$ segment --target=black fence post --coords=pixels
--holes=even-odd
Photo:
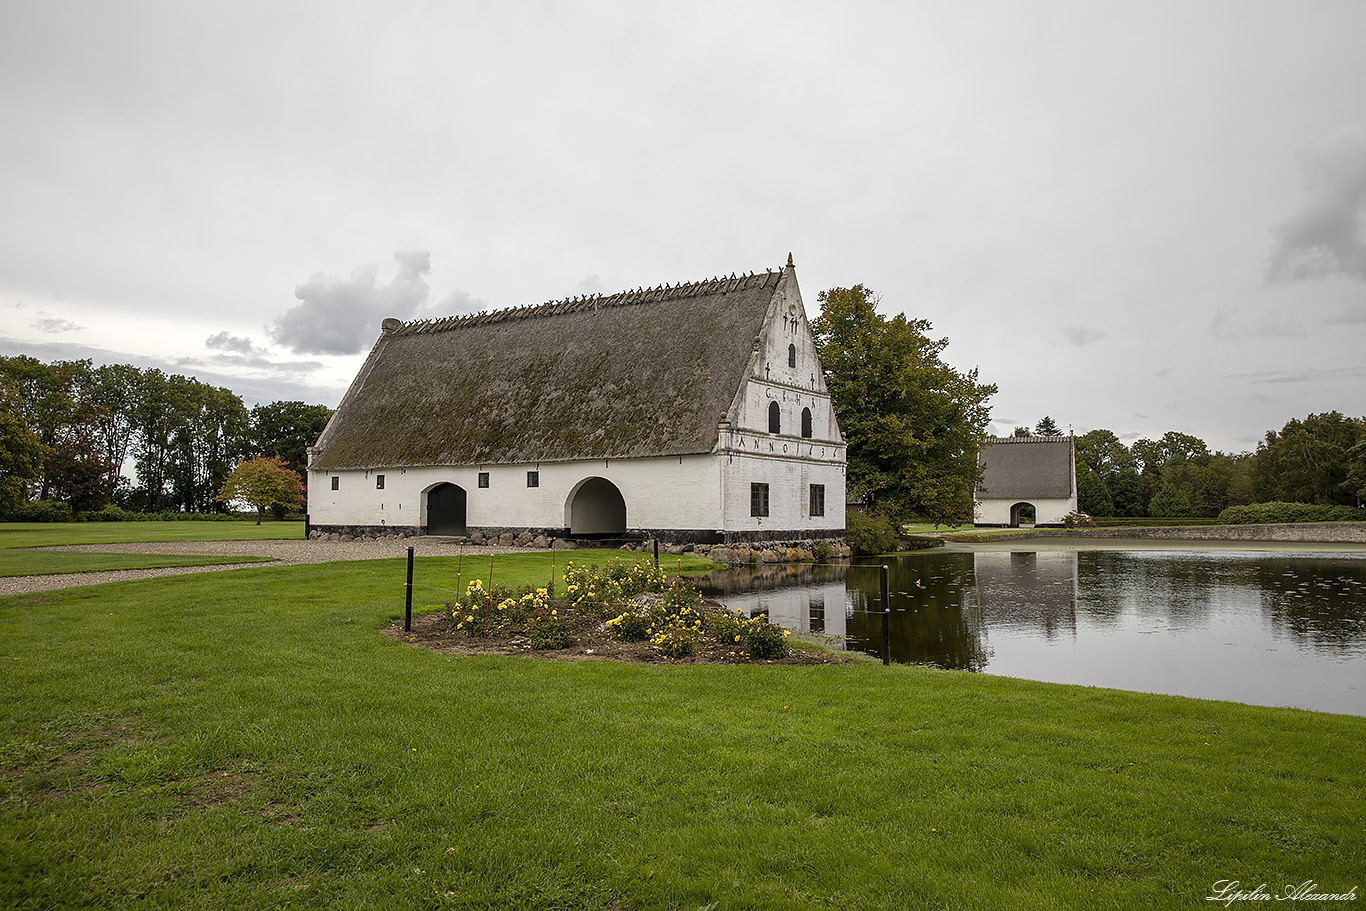
[[[880,567],[880,592],[882,611],[882,659],[884,666],[889,665],[891,653],[890,646],[890,628],[889,624],[890,618],[889,593],[889,567],[885,564]]]
[[[653,544],[654,563],[657,571],[659,567],[659,543],[657,539],[653,539]]]
[[[407,573],[406,582],[404,632],[411,632],[412,600],[414,557],[414,547],[410,546],[407,549]]]

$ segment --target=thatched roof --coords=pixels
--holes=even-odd
[[[322,470],[489,464],[710,453],[717,443],[718,425],[748,372],[768,308],[789,269],[602,296],[597,295],[470,316],[404,323],[386,319],[384,332],[318,442],[310,468]]]
[[[978,486],[977,497],[993,499],[1066,498],[1072,496],[1073,440],[1071,436],[1010,436],[991,439],[979,452],[979,462],[984,468],[983,482]]]

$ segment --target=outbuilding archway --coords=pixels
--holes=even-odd
[[[1019,527],[1023,525],[1035,525],[1037,513],[1034,504],[1026,502],[1021,502],[1011,505],[1009,527]]]
[[[567,525],[571,535],[596,536],[608,537],[625,533],[627,526],[626,504],[623,495],[614,483],[602,477],[591,477],[580,482],[571,492],[567,500]]]
[[[467,495],[465,490],[458,485],[450,483],[440,483],[426,492],[427,533],[433,535],[464,536],[467,532]]]

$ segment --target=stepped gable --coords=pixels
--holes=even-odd
[[[408,322],[385,320],[382,335],[316,446],[310,468],[317,471],[671,456],[711,452],[717,443],[717,425],[748,372],[769,306],[786,272],[770,271],[603,295],[592,295],[478,314]]]
[[[979,452],[979,462],[984,468],[983,480],[977,489],[977,496],[995,499],[1067,498],[1072,495],[1073,438],[1069,436],[1009,436],[989,439]]]

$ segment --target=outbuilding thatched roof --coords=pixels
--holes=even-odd
[[[390,321],[318,442],[309,468],[320,471],[666,456],[711,452],[717,442],[718,426],[748,371],[767,312],[781,281],[793,272],[789,269],[602,296],[591,296],[470,316],[411,322]]]
[[[979,452],[979,462],[984,468],[983,481],[976,490],[978,499],[1057,499],[1070,497],[1073,493],[1073,438],[1069,436],[1010,436],[991,439]]]

